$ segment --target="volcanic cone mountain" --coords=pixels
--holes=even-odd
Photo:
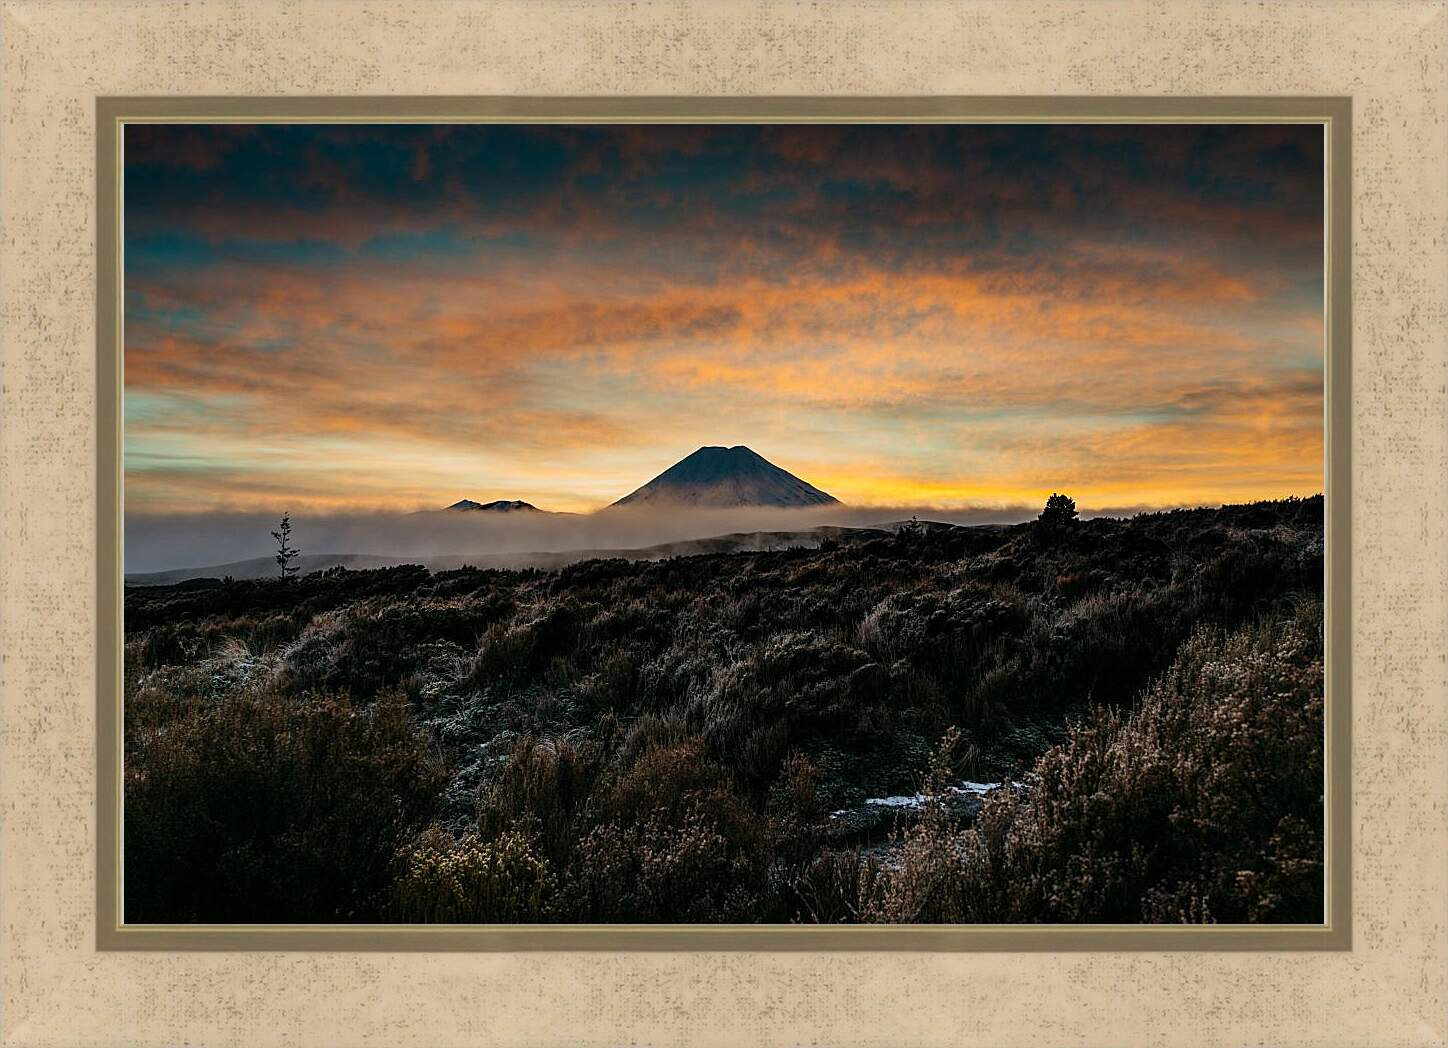
[[[723,447],[706,445],[689,455],[640,488],[616,502],[614,506],[674,506],[712,508],[749,507],[807,507],[839,504],[837,499],[773,464],[745,446]]]

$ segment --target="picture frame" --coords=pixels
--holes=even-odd
[[[285,1027],[297,1043],[424,1042],[889,1043],[1444,1043],[1446,857],[1443,713],[1445,584],[1429,569],[1448,549],[1439,496],[1445,456],[1442,317],[1443,221],[1443,4],[1403,4],[1404,20],[1288,3],[1265,25],[1244,11],[1190,2],[1168,14],[1144,4],[1110,4],[1073,26],[1007,5],[921,5],[900,19],[871,4],[826,11],[727,3],[691,18],[672,6],[443,4],[391,15],[398,44],[379,59],[344,45],[310,68],[302,51],[345,28],[360,40],[384,30],[374,11],[320,3],[293,21],[282,5],[262,3],[243,12],[204,5],[178,22],[161,5],[101,6],[91,13],[15,3],[6,9],[6,141],[0,171],[6,235],[4,305],[5,416],[0,423],[0,607],[5,653],[0,896],[6,1043],[271,1043]],[[671,94],[694,113],[726,115],[746,95],[788,117],[792,104],[882,113],[905,97],[949,115],[977,102],[1016,107],[1042,98],[1080,120],[1104,97],[1172,110],[1197,98],[1266,99],[1264,113],[1289,102],[1352,124],[1350,175],[1329,194],[1351,216],[1352,268],[1332,274],[1340,335],[1351,323],[1352,351],[1336,375],[1352,438],[1338,440],[1343,482],[1333,560],[1352,599],[1332,623],[1353,641],[1330,649],[1340,684],[1350,676],[1351,716],[1334,722],[1333,745],[1352,749],[1352,801],[1332,810],[1332,868],[1343,877],[1330,924],[1270,944],[1221,935],[1205,950],[1188,940],[1129,941],[1143,928],[1036,946],[1017,930],[975,933],[974,942],[820,943],[736,939],[727,927],[709,945],[621,928],[548,946],[495,931],[491,942],[301,940],[284,928],[213,941],[119,928],[105,866],[117,825],[97,803],[116,735],[106,727],[108,607],[105,511],[114,481],[100,433],[116,425],[102,394],[116,383],[98,352],[116,305],[88,275],[109,234],[98,182],[114,118],[204,97],[242,117],[281,83],[280,111],[317,97],[370,97],[386,111],[490,98],[512,117],[553,107],[642,110]],[[680,38],[723,55],[691,69],[675,49]],[[784,44],[783,52],[751,65],[752,29]],[[238,33],[262,59],[256,66],[213,45]],[[443,39],[474,62],[428,64]],[[1300,61],[1305,38],[1336,60],[1330,68]],[[568,63],[564,41],[580,42],[592,59],[582,71]],[[843,54],[857,61],[847,85],[830,73]],[[1023,63],[1006,74],[985,39]],[[95,493],[96,515],[63,512]],[[867,62],[858,39],[867,32],[877,41]],[[96,157],[72,172],[59,158]],[[377,93],[376,69],[395,71]]]
[[[1347,949],[1351,945],[1350,726],[1351,438],[1349,424],[1351,360],[1351,98],[918,97],[914,98],[521,98],[503,96],[487,98],[97,98],[97,394],[99,428],[96,505],[101,509],[97,561],[98,794],[97,945],[101,949],[615,950],[852,950]],[[677,924],[659,925],[140,925],[123,922],[121,861],[122,791],[122,456],[122,141],[126,125],[187,124],[802,124],[1305,124],[1322,127],[1325,141],[1324,289],[1325,599],[1327,658],[1325,669],[1325,919],[1321,925],[826,925],[814,926]]]

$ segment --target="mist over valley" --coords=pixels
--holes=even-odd
[[[593,513],[559,513],[532,502],[524,492],[508,498],[462,497],[437,509],[411,512],[292,513],[302,572],[341,566],[361,569],[416,562],[440,571],[463,566],[551,569],[590,558],[654,559],[703,553],[818,547],[825,539],[892,531],[911,519],[961,526],[1012,524],[1031,519],[1039,508],[1023,506],[950,508],[924,504],[849,506],[744,447],[704,448],[691,454],[632,493]],[[126,579],[129,584],[167,584],[200,577],[256,578],[275,574],[275,543],[269,535],[286,507],[260,512],[210,512],[183,514],[127,514],[125,536]],[[1094,515],[1127,516],[1145,507],[1120,507]]]

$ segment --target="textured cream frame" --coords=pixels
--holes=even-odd
[[[0,130],[2,419],[0,423],[0,713],[0,954],[5,1044],[298,1043],[886,1043],[1441,1044],[1447,1036],[1448,834],[1445,830],[1445,648],[1448,644],[1442,480],[1448,468],[1445,396],[1448,202],[1444,201],[1445,5],[1278,3],[921,4],[603,3],[292,4],[263,0],[249,4],[6,4]],[[94,942],[93,554],[94,491],[93,110],[96,95],[205,94],[1198,94],[1352,95],[1355,113],[1354,518],[1354,950],[1327,954],[763,954],[336,954],[95,953]]]

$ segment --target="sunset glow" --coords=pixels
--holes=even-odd
[[[850,505],[1036,506],[1049,491],[1070,491],[1082,508],[1213,504],[1314,493],[1323,489],[1322,130],[1317,126],[155,126],[129,126],[125,140],[125,496],[129,512],[411,510],[460,500],[524,499],[548,510],[587,511],[612,503],[700,445],[744,445]]]

